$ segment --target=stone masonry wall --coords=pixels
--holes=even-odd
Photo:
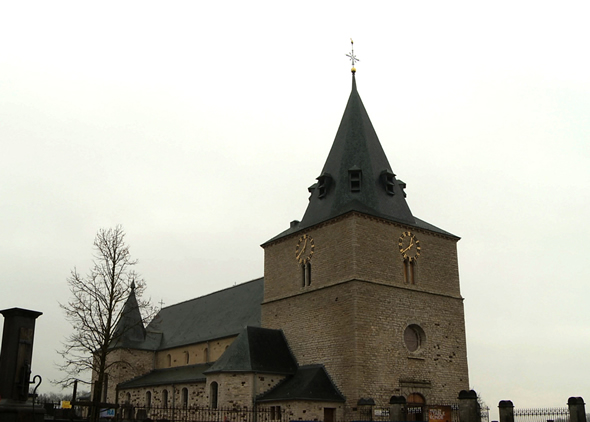
[[[256,396],[268,391],[278,384],[281,381],[287,377],[283,375],[271,374],[256,374],[255,382],[256,382],[255,388],[254,388]]]
[[[121,383],[151,371],[154,367],[154,352],[132,349],[115,349],[108,354],[107,361],[107,365],[114,363],[107,371],[108,376],[107,395],[107,402],[111,403],[115,403],[116,395],[116,390],[117,384]],[[92,374],[92,393],[94,390],[94,382],[97,378],[95,373]]]
[[[236,336],[194,344],[158,351],[156,355],[156,369],[212,362],[216,361],[236,338]],[[170,359],[170,364],[168,363]]]
[[[393,288],[389,286],[355,282],[353,287],[357,290],[356,299],[356,307],[355,330],[358,334],[357,343],[358,363],[358,397],[373,397],[379,405],[385,406],[392,395],[406,395],[412,392],[421,392],[429,403],[442,403],[455,401],[459,391],[469,388],[465,331],[462,300],[457,298]],[[420,326],[425,333],[418,351],[410,352],[404,343],[404,331],[411,323]]]
[[[414,290],[426,291],[460,297],[460,291],[456,245],[456,239],[451,237],[359,214],[352,213],[345,216],[282,239],[265,247],[265,292],[264,303],[349,280],[364,280],[405,287]],[[408,284],[404,278],[404,260],[399,251],[398,242],[401,234],[408,230],[415,234],[421,245],[421,254],[414,266],[416,284]],[[302,269],[295,257],[296,246],[300,237],[304,233],[313,236],[315,247],[311,260],[312,276],[311,286],[302,286]]]
[[[299,364],[323,363],[351,405],[361,398],[374,398],[379,406],[386,406],[390,396],[411,390],[422,393],[430,402],[454,400],[460,390],[468,387],[468,378],[462,298],[460,294],[456,246],[456,238],[396,224],[357,214],[350,214],[342,218],[304,231],[314,238],[315,250],[312,259],[312,284],[304,287],[301,282],[301,268],[295,257],[295,247],[302,232],[265,246],[265,297],[262,309],[262,327],[283,329]],[[404,262],[399,250],[398,241],[401,233],[408,230],[415,234],[423,250],[414,267],[414,284],[404,278]],[[404,330],[411,324],[419,325],[424,332],[422,344],[416,352],[409,352],[404,342]]]
[[[205,393],[205,382],[200,383],[186,384],[166,385],[119,390],[119,404],[127,403],[137,407],[147,407],[147,393],[151,392],[151,406],[157,408],[165,407],[162,399],[164,390],[168,391],[168,406],[171,407],[173,402],[177,407],[181,407],[182,399],[181,395],[183,387],[188,389],[188,406],[208,406],[207,396]]]
[[[324,409],[334,409],[334,420],[344,420],[344,408],[343,403],[339,403],[315,401],[294,401],[272,402],[264,403],[258,406],[259,409],[267,409],[273,406],[280,406],[282,415],[288,415],[290,420],[317,421],[324,421]]]

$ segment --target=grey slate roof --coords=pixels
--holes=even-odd
[[[301,366],[295,374],[295,375],[286,379],[269,391],[257,397],[256,401],[259,403],[266,402],[292,400],[306,400],[336,402],[345,402],[345,398],[332,381],[322,364]]]
[[[358,212],[456,237],[447,232],[414,217],[406,201],[404,192],[405,184],[396,178],[393,172],[357,90],[355,77],[353,73],[352,90],[339,127],[330,152],[318,180],[325,176],[326,194],[320,197],[319,182],[310,187],[311,194],[306,212],[300,222],[294,222],[290,228],[268,241],[271,241],[353,211]],[[351,170],[361,170],[361,187],[359,191],[352,191],[350,187],[349,174]],[[392,177],[393,196],[387,192],[384,173],[389,173]]]
[[[179,384],[193,382],[205,382],[206,378],[204,373],[212,364],[195,364],[197,365],[182,366],[170,368],[154,370],[144,375],[140,376],[119,384],[117,388],[125,389],[129,388],[144,387],[162,385]]]
[[[139,308],[135,292],[135,285],[132,284],[130,293],[124,305],[121,315],[114,332],[114,341],[110,348],[116,348],[120,347],[125,348],[133,348],[142,343],[146,337],[146,330],[143,324],[143,320]]]
[[[223,354],[206,373],[225,372],[250,372],[284,374],[294,374],[297,370],[297,363],[289,348],[287,341],[282,330],[278,330],[256,327],[246,327]]]
[[[257,327],[261,325],[261,304],[263,300],[264,284],[263,277],[239,285],[215,292],[211,294],[163,308],[150,323],[147,328],[146,340],[139,344],[135,344],[134,348],[149,350],[161,350],[221,338],[238,335],[247,326]]]
[[[159,349],[165,349],[239,334],[247,326],[261,326],[261,304],[263,300],[264,284],[263,278],[261,278],[204,296],[164,308],[159,313],[148,326],[148,331],[163,332],[163,338]]]

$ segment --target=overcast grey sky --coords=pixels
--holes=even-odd
[[[589,3],[583,1],[399,2],[298,1],[150,2],[4,2],[0,8],[0,229],[1,309],[17,306],[42,311],[37,327],[33,372],[44,377],[43,391],[50,390],[48,380],[56,377],[56,350],[69,329],[57,302],[68,298],[66,279],[74,265],[83,273],[89,268],[95,231],[122,223],[152,301],[168,305],[263,276],[263,253],[259,245],[288,227],[289,221],[303,217],[310,186],[319,174],[334,137],[350,91],[349,37],[355,39],[358,89],[395,173],[407,183],[407,199],[414,215],[462,237],[458,247],[462,290],[465,301],[471,385],[493,409],[501,399],[512,399],[517,406],[563,406],[570,395],[590,399],[590,323],[589,292],[590,122]]]

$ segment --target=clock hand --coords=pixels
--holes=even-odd
[[[414,244],[413,243],[413,239],[411,239],[410,245],[401,251],[401,253],[404,253],[410,249],[411,249]]]
[[[296,257],[296,259],[299,259],[305,250],[306,250],[307,238],[306,238],[304,243],[299,253]]]

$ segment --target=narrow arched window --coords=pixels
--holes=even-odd
[[[187,408],[188,406],[188,390],[187,388],[183,388],[182,391],[181,396],[182,394],[182,404],[183,408]]]
[[[411,261],[407,259],[405,260],[404,261],[404,279],[406,283],[411,284],[416,284],[415,279],[415,268],[416,262],[415,260]]]
[[[210,407],[215,410],[218,406],[218,383],[216,382],[212,382],[210,386]]]
[[[151,391],[147,391],[146,394],[146,407],[149,408],[151,407],[152,397],[152,395]]]
[[[312,277],[311,268],[311,262],[308,261],[305,266],[305,275],[307,287],[311,285],[311,275]]]
[[[162,404],[163,408],[168,408],[168,392],[165,388],[162,393]]]
[[[185,358],[185,364],[189,364],[189,352],[187,351],[184,352]]]
[[[129,392],[127,393],[126,394],[126,404],[130,404],[131,402],[131,396]]]
[[[171,356],[169,353],[166,358],[167,366],[167,367],[171,367],[172,359],[171,361]]]

